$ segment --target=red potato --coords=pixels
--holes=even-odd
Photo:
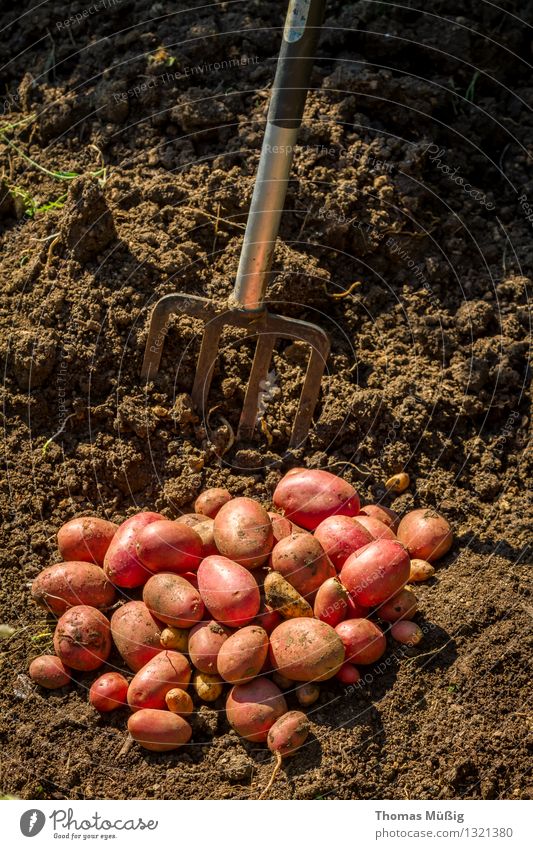
[[[70,673],[63,663],[60,658],[53,655],[43,655],[34,659],[31,663],[29,669],[29,676],[34,682],[47,689],[58,689],[68,684],[71,679]]]
[[[228,490],[223,488],[209,488],[200,494],[197,498],[194,504],[195,513],[203,515],[209,518],[214,519],[222,506],[232,500],[232,497]]]
[[[334,515],[327,518],[320,523],[316,529],[314,536],[319,542],[338,573],[350,554],[372,541],[373,536],[361,523],[358,515],[357,519],[342,515]]]
[[[40,606],[50,610],[53,614],[60,615],[65,612],[68,608],[79,605],[87,605],[98,608],[106,608],[113,604],[115,597],[115,588],[109,581],[100,566],[83,561],[70,561],[63,563],[59,563],[46,568],[36,577],[32,584],[31,592],[33,600]]]
[[[369,611],[369,609],[356,602],[348,592],[348,612],[346,617],[344,617],[345,619],[350,618],[367,618]]]
[[[124,676],[117,672],[110,672],[104,674],[95,680],[91,686],[89,693],[89,702],[95,709],[101,713],[106,713],[122,707],[127,704],[128,682]]]
[[[335,629],[343,644],[345,651],[346,661],[355,664],[368,665],[377,661],[384,653],[386,649],[386,639],[380,628],[374,623],[367,619],[350,619],[340,623]]]
[[[217,666],[218,674],[226,681],[233,684],[246,682],[258,676],[268,656],[269,642],[269,637],[264,629],[255,625],[250,625],[237,631],[226,640],[219,649],[217,660]]]
[[[307,682],[299,685],[295,690],[295,694],[298,701],[302,706],[309,707],[317,701],[320,695],[320,690],[317,684],[311,682]]]
[[[335,576],[335,569],[325,553],[318,539],[307,533],[297,533],[286,537],[278,542],[272,551],[271,560],[271,567],[293,586],[302,597],[313,596],[319,588],[327,579]]]
[[[373,539],[396,539],[396,536],[391,527],[373,516],[366,516],[359,514],[357,520],[368,532],[372,540]]]
[[[401,619],[408,620],[412,619],[415,615],[418,608],[416,595],[409,588],[403,588],[400,592],[387,601],[376,610],[377,614],[383,621],[390,622],[394,622]]]
[[[152,573],[141,562],[137,555],[136,546],[138,535],[148,524],[165,519],[161,514],[150,512],[141,512],[128,519],[120,525],[107,551],[104,561],[104,570],[108,578],[115,586],[123,588],[131,588],[143,585]]]
[[[59,551],[64,561],[81,561],[90,562],[102,566],[106,553],[118,527],[115,523],[96,517],[78,517],[65,523],[58,532],[57,538]]]
[[[263,628],[269,636],[271,634],[275,627],[281,623],[282,619],[278,612],[273,609],[266,603],[262,602],[259,612],[256,618],[257,624]]]
[[[300,711],[289,711],[280,717],[269,730],[267,738],[267,746],[276,758],[276,763],[268,784],[259,797],[260,800],[265,797],[272,785],[281,766],[283,759],[292,755],[306,742],[310,729],[310,724],[305,714]]]
[[[143,600],[151,614],[166,624],[179,628],[190,628],[202,619],[205,608],[199,593],[186,579],[179,575],[163,572],[152,576],[145,585],[143,591]]]
[[[324,622],[311,618],[302,618],[288,620],[280,624],[270,636],[270,658],[273,666],[289,679],[301,682],[322,681],[333,677],[344,662],[345,656],[342,640],[333,628]]]
[[[417,645],[423,638],[423,632],[415,622],[400,620],[394,623],[391,627],[391,635],[396,641],[409,646]]]
[[[226,704],[226,712],[228,720],[233,729],[241,736],[251,742],[261,743],[266,742],[269,730],[278,718],[287,712],[287,704],[281,691],[273,682],[266,678],[257,678],[252,681],[234,686],[229,693]]]
[[[378,519],[390,528],[396,534],[400,520],[398,513],[392,509],[379,504],[370,504],[362,507],[360,513],[360,514]]]
[[[271,521],[267,512],[259,503],[250,498],[239,497],[231,500],[221,507],[214,520],[214,539],[218,550],[221,554],[250,569],[254,569],[266,562],[273,546],[273,534]]]
[[[314,617],[333,627],[347,617],[349,612],[349,594],[337,577],[333,577],[326,580],[320,587],[317,592],[314,604]]]
[[[185,514],[175,520],[175,524],[183,524],[193,529],[200,537],[202,541],[202,558],[204,558],[218,553],[214,538],[214,521],[208,517],[201,514]]]
[[[135,711],[145,708],[163,710],[166,706],[165,698],[168,692],[174,688],[187,689],[191,676],[191,668],[185,656],[179,652],[167,650],[157,655],[135,674],[128,688],[128,703],[131,709]]]
[[[128,730],[132,738],[144,748],[150,751],[161,752],[176,749],[186,744],[192,736],[192,729],[188,722],[181,716],[167,710],[149,709],[142,709],[130,716],[128,722]]]
[[[286,474],[277,485],[273,495],[273,502],[276,508],[280,509],[289,520],[308,530],[313,530],[328,516],[338,514],[355,517],[359,511],[359,497],[354,488],[344,480],[327,471],[299,468],[295,468]]]
[[[348,685],[358,683],[361,677],[359,671],[352,663],[346,662],[341,667],[336,676],[341,683]]]
[[[162,651],[161,641],[162,624],[155,619],[142,601],[130,601],[117,609],[112,615],[110,624],[112,637],[118,651],[125,662],[132,671],[136,672]]]
[[[350,555],[343,567],[339,578],[357,604],[367,607],[379,605],[397,593],[404,586],[408,579],[410,568],[410,561],[406,550],[400,542],[386,539],[380,539],[372,542]]]
[[[198,585],[197,576],[196,572],[186,572],[182,574],[182,577],[186,579],[197,591],[198,589]]]
[[[201,672],[208,674],[216,674],[217,670],[217,662],[218,654],[224,642],[228,639],[232,632],[228,629],[212,619],[210,622],[200,622],[191,629],[189,636],[188,650],[191,662]]]
[[[189,526],[168,520],[161,520],[148,525],[137,535],[136,550],[138,558],[152,573],[167,572],[182,573],[197,569],[202,558],[203,548],[203,543],[197,532]]]
[[[213,618],[222,624],[237,627],[250,624],[257,615],[260,607],[260,597],[259,588],[253,575],[243,566],[221,555],[204,558],[198,570],[198,581],[199,591],[203,601]]]
[[[293,524],[286,517],[274,512],[268,512],[268,515],[271,521],[273,534],[273,543],[274,545],[282,539],[294,533],[293,527],[294,528]]]
[[[106,661],[110,653],[112,645],[109,620],[98,610],[88,605],[79,605],[71,608],[62,615],[57,623],[54,635],[54,648],[58,656],[67,667],[82,671],[91,671],[97,668]]]
[[[421,508],[409,512],[401,519],[397,535],[399,540],[407,549],[412,558],[425,560],[431,563],[439,559],[447,553],[453,544],[453,534],[450,526],[446,519],[436,511],[432,509]]]

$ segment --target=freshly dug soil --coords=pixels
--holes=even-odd
[[[422,11],[385,3],[329,2],[274,262],[269,297],[278,312],[322,324],[334,341],[308,446],[286,453],[307,353],[298,342],[279,345],[255,443],[231,445],[253,352],[239,330],[225,337],[206,420],[197,417],[189,396],[200,329],[186,317],[171,321],[159,374],[146,389],[139,376],[149,312],[156,298],[179,289],[224,301],[231,291],[259,153],[285,4],[236,0],[211,4],[117,0],[84,17],[85,2],[20,2],[3,6],[1,150],[4,174],[0,199],[4,456],[0,495],[3,518],[1,622],[18,629],[1,647],[2,792],[28,798],[256,798],[272,770],[271,755],[229,732],[221,703],[201,707],[194,721],[194,743],[175,753],[120,752],[126,737],[126,711],[101,720],[86,700],[91,677],[80,675],[66,691],[45,693],[27,680],[28,662],[51,645],[52,622],[30,602],[29,582],[58,556],[54,536],[64,520],[91,512],[118,521],[145,507],[172,517],[188,509],[201,488],[216,485],[269,502],[276,483],[290,465],[329,468],[354,483],[365,500],[380,500],[400,511],[422,505],[438,507],[453,525],[457,540],[431,582],[418,590],[425,641],[409,652],[390,643],[387,661],[368,669],[362,689],[328,682],[313,709],[311,741],[286,766],[271,791],[275,798],[523,798],[531,796],[529,733],[531,619],[528,595],[530,459],[525,455],[529,431],[528,366],[533,209],[531,86],[531,4],[428,1]],[[396,499],[385,493],[384,480],[403,468],[411,475],[411,488]]]

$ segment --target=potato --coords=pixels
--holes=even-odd
[[[339,681],[344,684],[349,685],[357,683],[361,678],[359,671],[352,663],[346,662],[341,667],[337,673],[336,676]]]
[[[256,618],[256,624],[263,628],[267,632],[268,636],[282,620],[281,615],[266,603],[261,602],[260,610]]]
[[[310,682],[299,685],[296,689],[296,697],[300,705],[308,707],[315,703],[318,699],[320,695],[320,688],[315,684]]]
[[[70,673],[63,663],[60,658],[53,655],[42,655],[34,659],[31,663],[29,669],[29,676],[34,682],[47,689],[55,689],[60,688],[68,684],[71,679]]]
[[[231,634],[231,630],[215,621],[211,620],[212,621],[199,623],[193,627],[189,633],[189,653],[190,659],[193,664],[198,670],[207,674],[215,674],[217,670],[217,660],[219,651],[221,647]]]
[[[259,588],[253,575],[243,566],[221,555],[214,555],[204,559],[198,570],[198,583],[200,594],[212,617],[220,623],[234,627],[250,624],[260,610],[260,597]]]
[[[358,515],[357,520],[368,532],[372,540],[373,539],[381,539],[383,538],[396,540],[396,536],[391,527],[373,516]]]
[[[267,574],[264,583],[265,598],[268,605],[284,619],[291,619],[299,617],[311,617],[313,613],[311,606],[297,591],[291,584],[277,572],[273,571]]]
[[[317,592],[314,604],[314,617],[325,622],[333,627],[348,616],[349,606],[349,594],[345,588],[337,577],[332,577],[325,581]]]
[[[295,532],[293,523],[280,514],[273,512],[268,512],[268,515],[271,521],[273,534],[273,543],[274,545],[282,539],[290,535]]]
[[[383,621],[392,622],[402,619],[409,620],[413,618],[417,611],[417,598],[413,591],[407,588],[403,588],[400,592],[388,600],[377,609],[377,614]]]
[[[423,637],[423,632],[416,623],[410,621],[400,620],[393,623],[391,627],[391,635],[396,641],[409,646],[418,645]]]
[[[230,683],[244,683],[254,678],[259,674],[268,655],[269,643],[269,637],[264,629],[255,625],[250,625],[237,631],[223,643],[218,653],[217,668],[219,675],[226,681]]]
[[[202,540],[196,531],[185,524],[167,520],[162,520],[149,524],[137,535],[136,550],[138,558],[153,573],[166,572],[182,573],[197,569],[201,561],[203,553],[203,544]]]
[[[161,514],[150,512],[141,512],[131,517],[120,525],[111,542],[104,559],[104,570],[108,578],[116,587],[131,588],[143,585],[151,573],[141,562],[137,556],[136,545],[138,535],[148,524],[165,519]]]
[[[97,565],[83,561],[70,561],[63,563],[59,563],[46,568],[36,577],[32,584],[31,591],[32,598],[38,605],[47,609],[58,616],[65,612],[68,608],[79,605],[87,605],[98,608],[106,608],[112,605],[115,599],[115,588],[108,580],[103,570]]]
[[[271,560],[271,567],[295,588],[300,595],[313,598],[319,587],[329,578],[335,576],[336,572],[334,567],[326,555],[318,539],[307,533],[299,533],[288,536],[278,542],[272,551]]]
[[[298,618],[283,622],[274,630],[270,637],[270,658],[274,667],[290,679],[301,682],[320,681],[328,679],[334,676],[344,661],[345,656],[343,643],[334,629],[324,622],[311,618]]]
[[[157,655],[138,671],[130,683],[128,691],[128,704],[132,710],[139,710],[144,708],[165,709],[166,705],[165,698],[167,693],[173,688],[186,689],[191,677],[191,668],[185,656],[181,653],[169,650],[165,650]]]
[[[81,671],[91,671],[97,668],[106,661],[110,653],[112,645],[109,620],[99,610],[87,605],[79,605],[70,608],[61,616],[57,623],[54,635],[54,648],[58,656],[67,667]]]
[[[354,600],[348,592],[348,612],[346,617],[344,617],[345,619],[350,618],[366,618],[369,613],[369,609],[354,601]]]
[[[279,718],[271,727],[267,736],[267,746],[272,753],[278,753],[283,758],[293,755],[305,742],[308,736],[310,729],[310,723],[306,715],[300,711],[288,711]]]
[[[195,513],[214,519],[222,506],[232,500],[232,497],[228,490],[223,488],[209,488],[200,494],[197,498],[194,504]]]
[[[89,693],[89,702],[95,709],[101,713],[106,713],[125,706],[127,703],[128,682],[124,676],[117,672],[108,672],[96,679],[91,686]]]
[[[445,518],[433,509],[420,508],[409,512],[401,519],[397,534],[398,539],[407,549],[412,558],[425,560],[431,563],[439,559],[447,553],[453,544],[453,535],[449,524]]]
[[[143,591],[143,600],[149,610],[153,615],[166,624],[180,628],[190,628],[203,618],[204,612],[204,604],[197,590],[185,579],[181,576],[173,573],[158,573],[150,578],[145,585]]]
[[[193,513],[195,514],[184,514],[175,520],[175,524],[184,524],[193,529],[200,537],[202,541],[202,558],[217,554],[219,553],[214,540],[214,521],[208,517],[201,514]]]
[[[187,629],[179,628],[168,626],[161,633],[160,642],[162,647],[166,649],[176,650],[183,653],[188,653],[188,648],[189,630]]]
[[[120,655],[131,670],[136,672],[162,651],[161,641],[162,625],[152,615],[144,603],[140,601],[130,601],[117,609],[112,615],[110,624],[113,640]]]
[[[202,700],[208,702],[216,701],[222,695],[223,689],[223,683],[220,676],[196,671],[194,674],[193,681],[193,685],[198,696]]]
[[[167,710],[149,709],[142,709],[130,716],[128,722],[128,731],[134,740],[147,750],[158,752],[173,750],[185,745],[190,739],[192,735],[192,728],[184,718]]]
[[[400,520],[398,513],[392,509],[379,504],[370,504],[361,507],[360,514],[378,519],[390,528],[396,534]]]
[[[172,712],[182,716],[186,716],[191,715],[194,711],[194,705],[190,695],[184,690],[178,688],[174,688],[167,693],[165,697],[165,701],[168,709]]]
[[[411,560],[410,565],[409,583],[415,583],[424,582],[434,576],[435,572],[435,568],[427,561],[416,558]]]
[[[342,515],[335,515],[327,518],[318,525],[314,535],[333,564],[337,572],[339,572],[350,554],[372,541],[372,534],[359,522],[359,516],[355,519],[351,517]]]
[[[60,553],[64,561],[82,561],[94,563],[102,567],[106,553],[118,527],[115,523],[96,517],[78,517],[67,522],[58,530],[57,540]]]
[[[282,511],[289,520],[308,530],[313,530],[327,517],[336,514],[355,516],[359,511],[359,497],[354,488],[344,480],[327,471],[296,468],[286,474],[277,485],[273,495],[274,506]]]
[[[221,507],[214,520],[214,538],[218,551],[223,555],[249,569],[253,569],[265,563],[272,549],[273,543],[273,534],[271,521],[267,512],[259,503],[250,498],[240,497],[231,500]]]
[[[272,674],[272,679],[275,684],[282,690],[286,690],[294,687],[295,682],[288,678],[278,671],[274,671]]]
[[[393,540],[381,539],[372,542],[350,555],[341,570],[340,579],[357,604],[367,607],[379,605],[398,592],[408,580],[410,568],[409,556],[401,543]]]
[[[367,619],[349,619],[338,624],[335,629],[344,646],[346,660],[353,664],[369,665],[375,662],[383,655],[386,649],[386,639],[380,628],[374,623]]]
[[[228,720],[233,729],[241,736],[251,742],[261,743],[266,742],[269,730],[278,718],[287,712],[287,706],[284,696],[276,685],[267,678],[257,678],[244,684],[235,685],[229,693],[226,704],[226,712]]]

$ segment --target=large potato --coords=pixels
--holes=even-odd
[[[128,722],[128,730],[134,740],[147,750],[158,752],[173,750],[185,745],[190,739],[192,735],[192,729],[188,722],[181,716],[167,710],[147,709],[142,709],[130,716]]]
[[[78,517],[65,523],[58,532],[57,538],[59,551],[64,561],[84,561],[94,563],[102,567],[106,553],[115,534],[118,529],[118,525],[106,520],[96,517]]]
[[[320,586],[329,578],[335,576],[336,572],[334,567],[326,555],[318,539],[308,533],[296,533],[284,538],[277,543],[272,551],[271,560],[272,569],[282,575],[304,598],[309,596],[313,597]]]
[[[197,498],[194,504],[194,508],[197,514],[204,515],[209,518],[214,519],[222,506],[231,500],[232,496],[227,489],[221,488],[209,488],[200,494]]]
[[[46,608],[58,616],[64,613],[68,608],[78,605],[87,605],[98,608],[106,608],[113,604],[115,597],[115,589],[99,566],[83,561],[71,561],[53,565],[44,569],[33,581],[31,591],[32,597],[39,606]]]
[[[353,664],[369,665],[375,662],[383,655],[386,649],[386,639],[380,628],[374,623],[367,619],[350,619],[340,623],[335,629],[344,646],[346,660]]]
[[[337,577],[333,577],[325,581],[317,592],[314,604],[314,617],[325,622],[333,627],[347,617],[349,612],[348,593]]]
[[[267,658],[269,646],[269,637],[264,629],[255,625],[251,625],[238,630],[223,643],[218,653],[217,664],[218,673],[226,681],[233,684],[246,682],[258,676]]]
[[[327,518],[318,525],[314,535],[337,570],[339,572],[350,554],[372,541],[373,535],[359,522],[359,515],[356,520],[352,517],[341,515],[335,515]]]
[[[364,607],[369,607],[381,604],[399,591],[405,584],[409,578],[410,566],[410,559],[403,545],[397,541],[384,539],[374,541],[350,555],[343,567],[340,576],[341,581],[356,602]]]
[[[257,502],[250,498],[240,497],[231,500],[222,506],[214,518],[214,538],[218,551],[225,556],[249,569],[253,569],[265,563],[272,549],[273,543],[273,534],[271,520],[266,510]]]
[[[183,523],[177,523],[167,519],[151,523],[141,530],[137,537],[136,552],[141,562],[153,573],[164,572],[183,573],[197,569],[203,555],[203,543],[197,531]]]
[[[408,512],[400,521],[397,534],[398,540],[404,544],[412,558],[424,560],[432,563],[439,559],[447,553],[453,544],[453,534],[450,526],[446,519],[436,511],[432,509],[422,508]]]
[[[148,524],[165,519],[161,514],[150,512],[142,512],[131,517],[120,525],[109,546],[104,561],[104,570],[109,580],[116,586],[124,588],[131,588],[143,585],[152,573],[139,560],[136,549],[138,535]]]
[[[150,578],[145,585],[143,591],[143,600],[151,614],[166,624],[180,628],[190,628],[202,619],[204,612],[204,604],[198,591],[182,576],[172,573],[158,573]]]
[[[189,635],[188,650],[191,661],[198,670],[207,674],[216,674],[217,670],[217,660],[219,651],[223,644],[232,633],[229,628],[225,627],[214,620],[206,622],[200,622],[192,628]]]
[[[273,495],[274,506],[283,511],[286,517],[299,526],[313,531],[326,517],[336,514],[355,516],[359,511],[359,497],[353,486],[337,476],[327,471],[296,468],[286,474],[277,485]]]
[[[175,520],[175,524],[184,524],[193,529],[201,538],[203,547],[202,552],[202,558],[218,553],[214,538],[214,520],[202,514],[193,513],[191,514],[184,514]]]
[[[136,673],[129,686],[128,693],[128,703],[133,711],[145,708],[150,708],[163,710],[166,706],[165,697],[170,690],[176,688],[186,689],[191,677],[191,668],[185,656],[178,652],[167,650],[157,655]]]
[[[298,618],[285,621],[274,630],[270,637],[270,656],[273,666],[290,680],[306,682],[326,680],[334,676],[344,661],[345,657],[343,642],[333,628],[324,622],[311,618]]]
[[[110,624],[112,636],[117,649],[125,662],[132,671],[136,672],[162,650],[161,641],[162,625],[155,619],[142,601],[131,601],[118,608],[112,615]]]
[[[68,684],[71,679],[70,673],[63,663],[60,658],[54,655],[43,655],[34,659],[31,663],[29,669],[29,676],[34,682],[47,689],[55,689],[60,688]]]
[[[257,678],[252,681],[234,686],[229,693],[226,704],[226,712],[229,723],[238,734],[251,742],[261,743],[266,742],[269,730],[279,717],[287,712],[287,704],[281,691],[273,682],[266,678]]]
[[[79,605],[70,608],[61,616],[57,623],[54,635],[54,648],[58,656],[67,667],[82,671],[91,671],[99,667],[109,656],[112,645],[109,620],[98,610],[88,605]]]
[[[260,597],[259,588],[253,575],[245,568],[239,564],[221,555],[214,555],[204,559],[201,563],[197,573],[200,594],[212,617],[220,623],[234,627],[250,624],[260,610]]]
[[[398,513],[392,509],[382,505],[372,504],[361,507],[360,514],[375,518],[387,525],[396,534],[400,520]]]

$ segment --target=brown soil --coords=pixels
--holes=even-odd
[[[94,512],[117,521],[144,507],[173,515],[186,510],[200,489],[216,484],[269,501],[275,483],[290,464],[331,468],[355,484],[365,499],[380,499],[401,511],[414,505],[438,506],[454,526],[457,541],[432,582],[419,591],[425,639],[421,648],[402,653],[391,644],[387,664],[370,670],[364,688],[354,691],[329,682],[311,713],[314,737],[279,776],[271,795],[281,798],[521,798],[532,794],[527,744],[531,618],[528,600],[528,356],[533,180],[529,168],[532,130],[530,69],[532,3],[427,2],[423,12],[377,3],[331,1],[281,228],[270,295],[280,312],[318,322],[331,332],[334,344],[308,449],[285,454],[305,354],[296,343],[282,345],[273,362],[280,394],[266,406],[263,430],[254,445],[227,447],[241,404],[252,349],[230,336],[216,371],[209,422],[198,420],[189,398],[198,328],[185,319],[170,328],[160,374],[146,392],[139,377],[148,311],[155,298],[178,289],[224,299],[231,289],[256,166],[283,15],[261,1],[177,5],[169,0],[124,2],[61,28],[68,13],[58,0],[42,5],[21,1],[4,5],[2,153],[5,176],[1,197],[4,466],[0,494],[4,523],[1,621],[19,629],[4,649],[1,671],[2,791],[27,798],[255,798],[271,774],[271,757],[228,732],[221,704],[201,708],[195,722],[194,744],[176,753],[153,755],[135,747],[117,760],[125,735],[125,712],[102,721],[87,704],[88,677],[79,676],[72,688],[48,694],[28,685],[27,661],[49,646],[50,625],[30,602],[28,585],[40,569],[56,559],[55,532],[67,518]],[[395,500],[384,495],[383,480],[404,467],[412,477],[410,490]],[[22,152],[50,171],[77,172],[78,179],[63,182],[29,164]],[[30,196],[40,209],[31,218],[23,212]],[[80,0],[67,5],[72,15],[88,6]]]

